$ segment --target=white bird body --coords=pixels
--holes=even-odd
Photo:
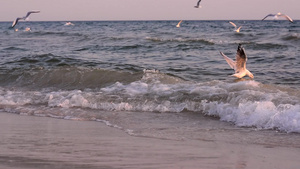
[[[253,79],[254,77],[252,73],[248,70],[246,69],[246,65],[247,57],[245,53],[244,48],[243,49],[240,43],[237,50],[236,59],[236,61],[234,61],[230,58],[225,55],[224,53],[220,52],[220,53],[224,58],[231,68],[235,70],[235,74],[231,75],[238,78],[241,78],[247,75],[248,76]]]
[[[74,24],[70,22],[66,22],[65,25],[67,26],[71,26],[69,25],[74,26]]]

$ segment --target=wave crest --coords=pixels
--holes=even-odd
[[[151,37],[146,37],[146,40],[149,40],[155,42],[161,42],[165,43],[172,42],[177,42],[194,43],[199,43],[207,45],[214,45],[215,43],[211,40],[204,39],[200,38],[173,38],[167,39],[167,38]]]
[[[30,68],[24,71],[25,70],[14,69],[6,72],[0,75],[0,85],[3,86],[19,87],[33,89],[47,88],[51,88],[68,90],[92,88],[100,88],[105,86],[110,85],[119,81],[125,84],[136,80],[142,78],[142,73],[136,73],[124,72],[109,70],[94,68],[75,67],[69,66],[62,66],[54,69],[41,67]],[[57,62],[54,58],[48,61],[51,62]],[[35,62],[35,60],[28,59],[26,61]]]

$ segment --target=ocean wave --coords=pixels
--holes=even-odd
[[[63,66],[52,69],[54,68],[37,67],[26,69],[15,69],[0,73],[0,78],[1,80],[0,85],[2,86],[19,87],[32,89],[37,88],[54,88],[58,90],[61,89],[74,89],[97,88],[109,85],[119,81],[126,84],[136,80],[142,76],[142,72],[138,73],[123,72],[117,71],[94,68],[90,68],[67,66]],[[60,62],[55,59],[52,59],[47,62]],[[29,62],[36,62],[36,60],[26,60]]]
[[[0,107],[7,111],[31,113],[35,115],[69,118],[84,118],[89,115],[84,113],[92,110],[97,113],[101,111],[130,111],[183,113],[187,112],[200,113],[208,116],[212,116],[239,126],[254,127],[262,129],[275,129],[288,132],[299,132],[299,119],[297,115],[300,102],[300,95],[298,91],[289,88],[299,88],[299,59],[298,55],[299,47],[298,25],[282,24],[275,22],[271,25],[267,22],[246,21],[240,34],[233,32],[227,21],[188,21],[179,29],[175,28],[175,21],[152,21],[131,23],[126,21],[122,22],[77,22],[74,27],[64,27],[62,22],[53,22],[29,23],[33,30],[29,32],[7,30],[8,23],[4,23],[1,43],[0,84]],[[228,52],[229,57],[234,57],[238,43],[243,44],[249,57],[248,61],[250,70],[254,73],[257,81],[245,81],[233,82],[232,77],[228,77],[233,72],[217,51]],[[141,71],[145,68],[151,68],[160,69],[164,73],[153,71]],[[71,113],[78,109],[83,110],[80,115]],[[275,84],[288,86],[282,88]]]
[[[51,36],[53,35],[58,36],[62,36],[77,37],[84,36],[84,34],[71,32],[61,31],[34,31],[33,30],[32,35],[36,37],[43,36],[47,36],[47,35]]]
[[[9,50],[14,51],[27,51],[27,49],[22,48],[13,46],[12,47],[8,47],[3,49],[4,50],[6,50],[11,51]]]
[[[289,46],[285,44],[268,43],[267,43],[254,43],[253,46],[248,45],[251,47],[255,50],[277,50],[275,51],[280,50],[288,50]]]
[[[17,59],[16,59],[12,62],[7,63],[12,65],[15,64],[16,66],[17,67],[21,65],[27,65],[28,67],[32,66],[36,66],[36,67],[40,66],[44,67],[51,66],[62,66],[71,65],[78,62],[76,61],[79,61],[73,58],[63,57],[50,53],[47,53],[43,54],[37,54],[29,56],[21,57]]]
[[[114,47],[114,50],[129,50],[133,49],[144,48],[144,47],[148,48],[149,47],[142,45],[138,44],[134,44],[132,45],[126,45],[122,46]]]
[[[207,115],[220,117],[220,120],[234,123],[235,125],[245,127],[255,127],[259,129],[276,129],[280,131],[291,132],[300,132],[300,118],[299,114],[300,110],[300,105],[284,104],[275,105],[272,101],[262,101],[246,102],[240,103],[235,107],[231,107],[228,103],[224,103],[208,102],[204,101],[203,106],[205,111]]]
[[[0,107],[3,109],[13,106],[44,105],[47,108],[61,108],[65,110],[82,109],[86,109],[106,111],[124,111],[161,112],[159,113],[171,112],[181,113],[188,112],[201,113],[210,116],[218,117],[222,121],[230,122],[238,126],[247,127],[254,127],[260,129],[274,129],[285,132],[300,132],[300,102],[299,98],[300,94],[297,90],[293,90],[289,88],[282,88],[275,86],[264,85],[255,81],[242,81],[234,83],[230,83],[218,81],[213,81],[202,83],[189,82],[178,78],[154,71],[146,71],[141,79],[136,79],[127,83],[115,82],[110,85],[106,85],[93,90],[93,89],[60,90],[56,91],[51,90],[31,91],[17,91],[0,88]],[[62,112],[61,116],[70,116]]]
[[[300,37],[299,34],[295,33],[291,34],[290,34],[282,36],[282,40],[295,42],[299,42],[300,41]]]
[[[207,45],[214,45],[215,43],[211,40],[209,40],[201,38],[168,38],[170,39],[166,38],[152,37],[146,37],[146,40],[149,40],[153,42],[166,42],[164,43],[173,42],[177,42],[194,43],[201,43]]]

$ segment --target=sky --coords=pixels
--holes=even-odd
[[[95,20],[99,21],[106,20],[259,20],[268,14],[281,12],[286,14],[295,20],[300,20],[300,0],[202,0],[200,4],[202,8],[194,8],[198,0],[0,0],[0,21],[12,21],[17,17],[21,17],[26,15],[27,11],[34,10],[39,10],[42,12],[38,14],[32,14],[30,18],[31,21],[78,21]]]

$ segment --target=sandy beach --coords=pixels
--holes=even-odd
[[[182,140],[173,140],[152,138],[131,136],[123,131],[107,126],[103,123],[90,121],[80,121],[57,119],[46,117],[25,116],[5,113],[0,113],[0,135],[0,169],[7,169],[73,169],[90,168],[88,169],[111,168],[191,168],[216,169],[227,169],[231,168],[242,169],[264,168],[262,169],[294,169],[299,168],[300,147],[293,147],[274,146],[224,142],[216,140]]]

